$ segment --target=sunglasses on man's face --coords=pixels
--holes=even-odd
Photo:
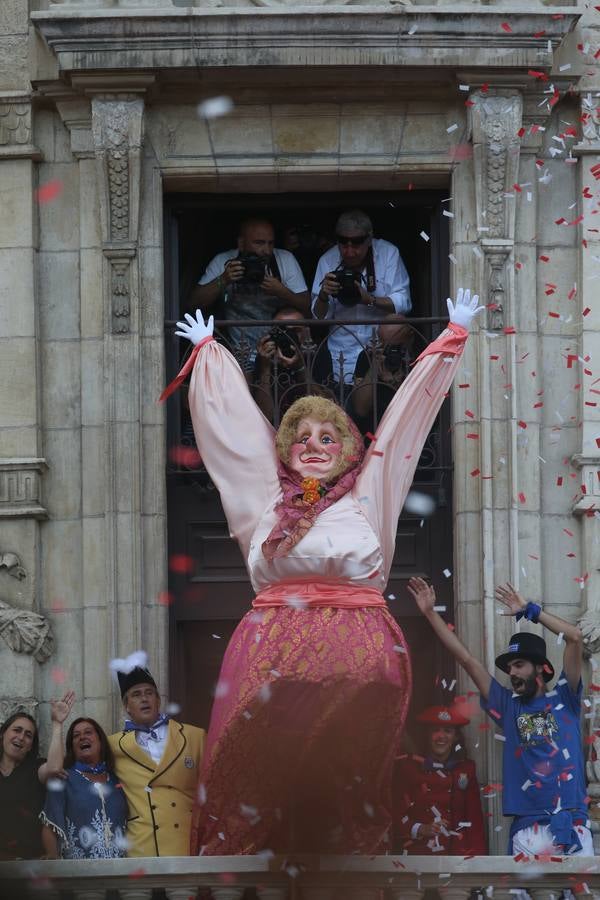
[[[368,238],[368,235],[353,236],[353,237],[341,235],[336,235],[336,239],[337,243],[343,246],[349,245],[354,247],[358,247],[365,243]]]

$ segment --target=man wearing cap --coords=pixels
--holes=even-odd
[[[416,720],[425,726],[424,756],[414,755],[399,758],[394,768],[393,795],[394,849],[405,850],[410,854],[425,855],[440,853],[446,855],[484,855],[487,851],[479,789],[474,761],[466,758],[460,728],[470,721],[455,704],[451,707],[433,706],[421,711]]]
[[[538,604],[528,602],[509,584],[496,588],[495,597],[508,609],[503,614],[541,624],[559,637],[564,644],[563,667],[554,689],[546,689],[554,676],[553,666],[547,658],[545,641],[537,633],[521,632],[513,635],[506,652],[497,657],[495,665],[509,676],[512,690],[501,686],[468,650],[435,610],[435,591],[422,578],[412,578],[408,585],[409,591],[441,641],[475,682],[481,694],[481,704],[497,727],[503,729],[503,814],[512,818],[508,852],[518,856],[573,855],[593,855],[592,836],[588,824],[580,716],[581,698],[582,636],[578,627],[542,610]]]
[[[160,698],[155,681],[147,667],[147,656],[142,650],[123,660],[116,660],[110,665],[117,676],[122,699],[127,716],[123,730],[110,736],[109,741],[115,760],[115,772],[125,792],[129,808],[129,817],[127,825],[128,857],[189,855],[191,819],[205,734],[203,729],[177,722],[160,712]]]

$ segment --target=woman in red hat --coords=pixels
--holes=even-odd
[[[433,706],[424,710],[416,719],[427,727],[426,756],[410,756],[399,759],[395,768],[393,792],[394,844],[397,850],[403,849],[411,854],[426,855],[436,853],[447,855],[480,855],[488,853],[479,792],[474,761],[465,758],[460,728],[470,721],[455,707]]]

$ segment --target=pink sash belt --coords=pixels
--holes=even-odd
[[[254,608],[261,608],[287,606],[300,609],[321,607],[344,608],[379,607],[387,605],[382,594],[378,589],[369,587],[349,584],[339,584],[323,582],[295,582],[291,581],[274,584],[260,591],[256,596],[252,604]]]

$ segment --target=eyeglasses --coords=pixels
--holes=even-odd
[[[343,246],[349,246],[358,247],[365,243],[369,236],[365,235],[355,236],[353,237],[341,235],[336,235],[336,239],[337,243]]]

